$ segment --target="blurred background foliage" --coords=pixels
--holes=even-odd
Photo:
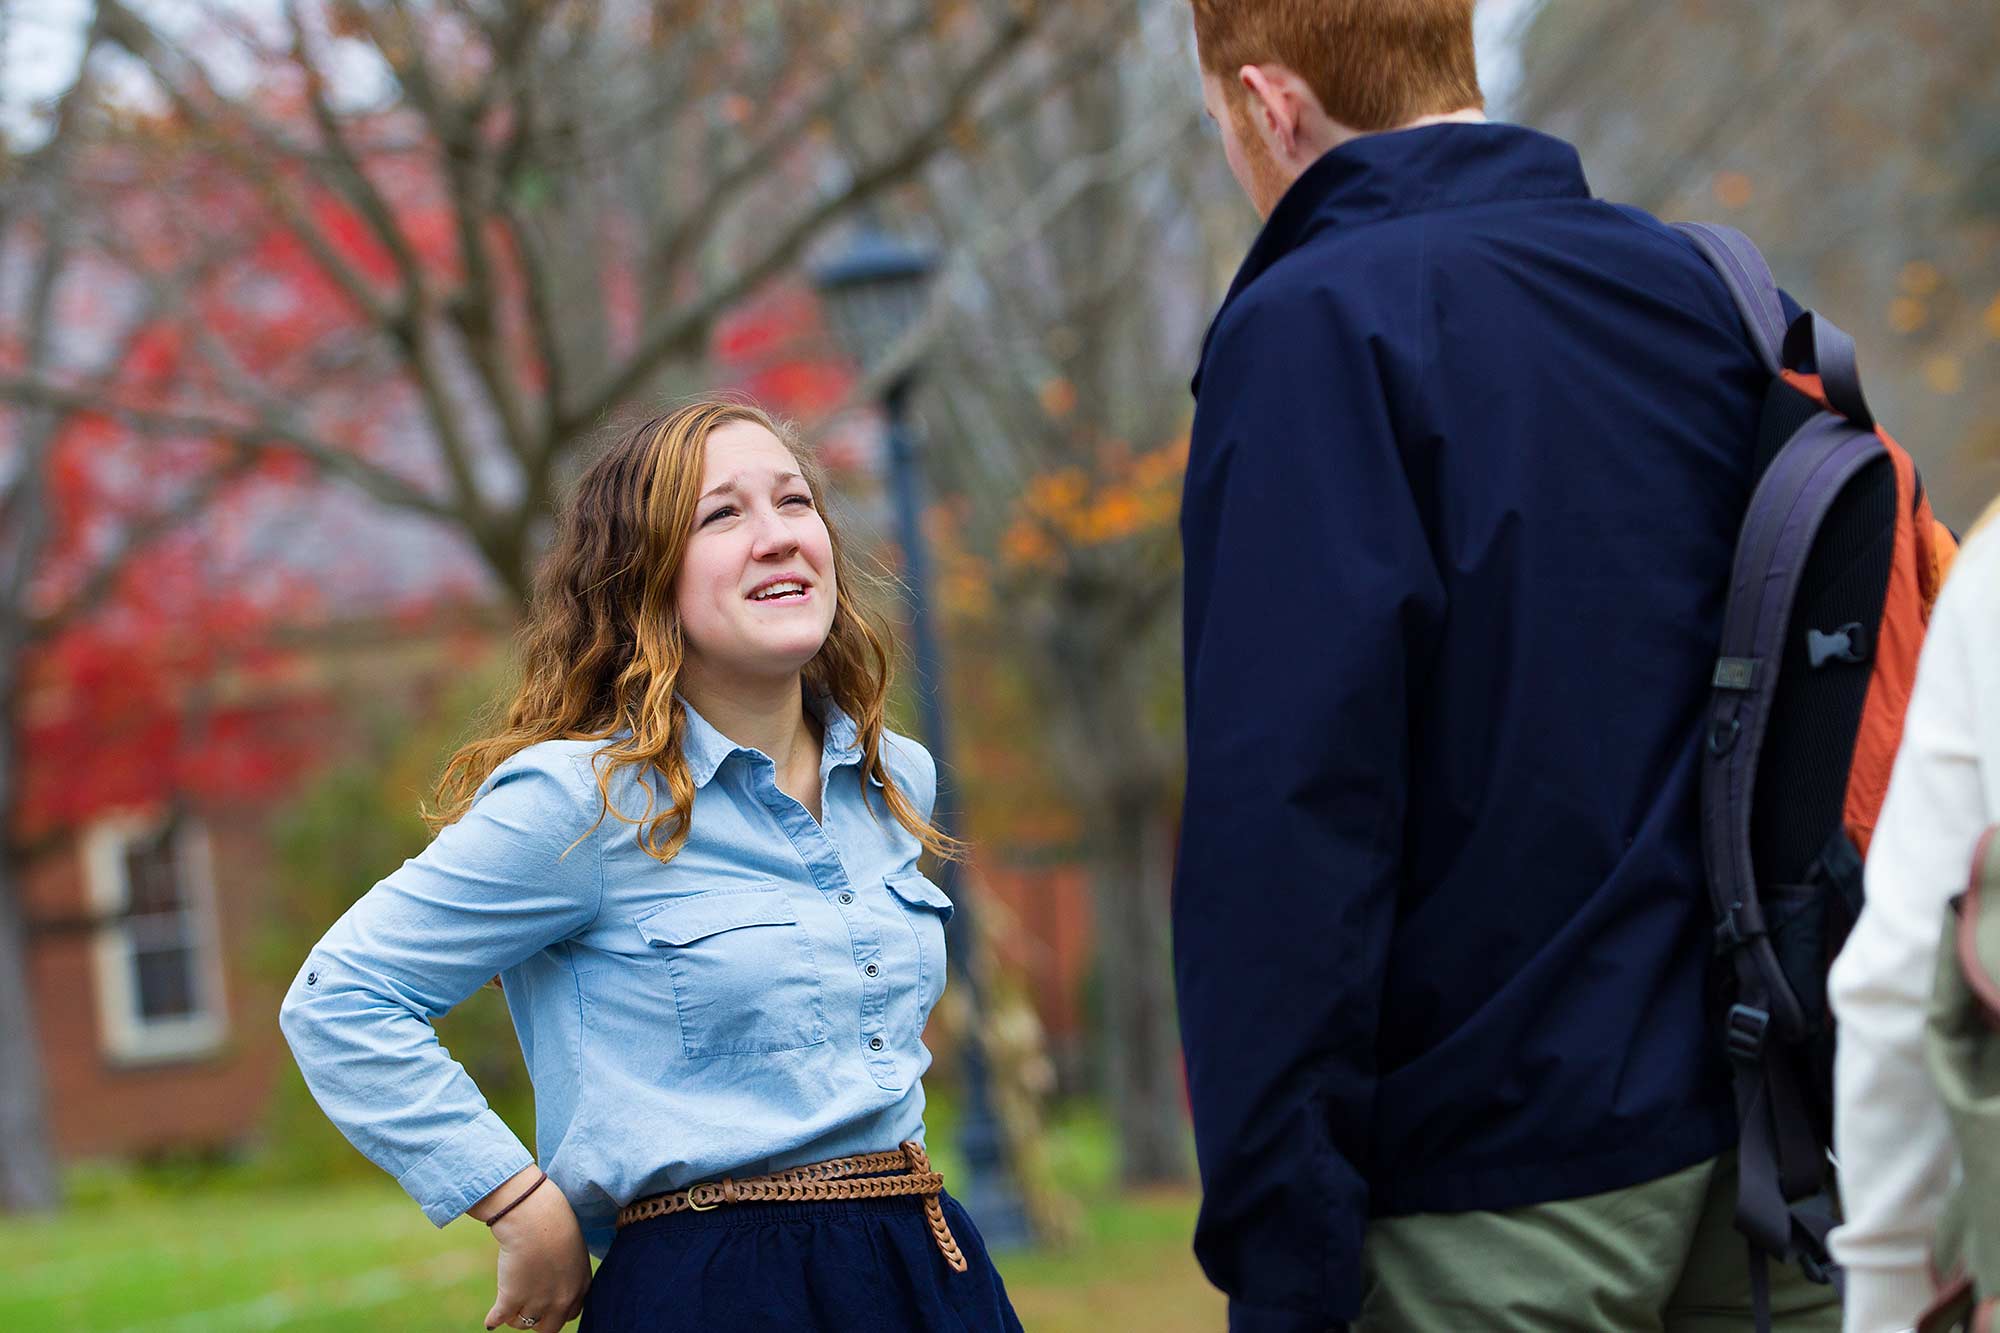
[[[275,1191],[353,1177],[335,1212],[376,1226],[379,1180],[321,1118],[271,1031],[276,992],[328,922],[426,839],[416,801],[509,671],[507,642],[562,487],[608,430],[677,394],[732,386],[798,419],[837,478],[845,522],[898,586],[878,399],[912,371],[960,786],[993,985],[976,1017],[955,993],[936,1019],[933,1131],[951,1168],[964,1043],[979,1040],[1038,1232],[1080,1258],[1024,1262],[1034,1327],[1214,1326],[1184,1242],[1195,1203],[1165,933],[1180,772],[1177,509],[1199,339],[1256,227],[1201,116],[1184,0],[754,0],[718,5],[672,0],[0,0],[0,821],[0,1201],[78,1209],[52,1241],[4,1235],[48,1327],[140,1325],[153,1274],[90,1309],[91,1219],[160,1190]],[[1854,333],[1876,410],[1920,462],[1941,517],[1965,525],[2000,481],[2000,10],[1939,0],[1866,10],[1740,0],[1483,0],[1476,13],[1491,111],[1571,139],[1598,194],[1747,229],[1793,293]],[[78,869],[94,829],[136,811],[207,826],[214,846],[213,937],[229,1031],[196,1059],[124,1062],[100,1050],[101,956],[130,925]],[[926,246],[939,262],[914,329],[864,366],[834,344],[810,271],[865,222]],[[514,1127],[532,1133],[532,1103],[501,995],[484,989],[438,1028]],[[431,1256],[370,1308],[382,1256],[358,1248],[348,1275],[271,1264],[302,1290],[359,1282],[350,1309],[427,1310],[479,1277]],[[282,1292],[240,1292],[219,1279],[190,1303],[237,1311],[211,1327],[311,1327]],[[898,725],[915,730],[905,666]]]
[[[286,806],[275,824],[276,882],[282,886],[264,923],[256,963],[268,987],[282,991],[329,925],[381,878],[427,845],[431,837],[419,811],[447,757],[467,736],[466,719],[484,714],[511,675],[497,654],[471,668],[434,711],[410,713],[383,707],[354,720],[365,740],[352,754],[321,770]],[[440,1042],[467,1070],[496,1112],[528,1143],[535,1142],[533,1093],[502,992],[490,984],[434,1023]],[[297,1186],[334,1178],[372,1178],[377,1168],[354,1152],[315,1104],[295,1064],[282,1061],[256,1156],[259,1178]]]

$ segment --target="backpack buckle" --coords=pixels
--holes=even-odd
[[[1738,913],[1744,905],[1738,901],[1719,919],[1714,928],[1714,950],[1716,956],[1723,957],[1764,934],[1764,930],[1745,930],[1739,922]]]
[[[1771,1017],[1768,1011],[1748,1005],[1738,1004],[1731,1008],[1725,1021],[1725,1046],[1730,1058],[1746,1062],[1756,1062],[1761,1056]]]
[[[1866,630],[1860,622],[1849,622],[1830,632],[1807,629],[1808,666],[1816,671],[1831,662],[1857,664],[1867,661],[1868,649]]]

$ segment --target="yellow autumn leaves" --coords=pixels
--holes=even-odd
[[[1015,512],[1001,539],[1000,554],[1008,565],[1030,568],[1054,568],[1064,551],[1112,544],[1171,525],[1177,512],[1181,478],[1186,462],[1187,442],[1184,437],[1142,453],[1116,441],[1099,450],[1098,468],[1067,467],[1032,478],[1015,504]]]
[[[1936,266],[1926,260],[1914,260],[1903,266],[1898,279],[1898,293],[1889,303],[1887,317],[1890,327],[1899,335],[1909,336],[1929,327],[1933,320],[1933,300],[1942,294],[1944,279]],[[1958,352],[1940,350],[1922,361],[1920,369],[1926,387],[1934,393],[1947,395],[1959,393],[1965,385],[1965,358]],[[2000,341],[2000,294],[1996,294],[1982,310],[1978,320],[1989,339]]]
[[[1109,441],[1097,448],[1088,465],[1070,465],[1032,476],[1013,500],[992,555],[979,555],[967,542],[970,502],[962,495],[935,505],[927,516],[927,528],[940,559],[942,598],[953,616],[979,619],[993,611],[993,582],[1017,576],[1060,573],[1074,556],[1090,551],[1149,562],[1163,558],[1148,538],[1171,533],[1177,515],[1188,444],[1184,435],[1149,449],[1135,450],[1125,441]]]

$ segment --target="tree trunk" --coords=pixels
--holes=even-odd
[[[14,1212],[52,1210],[60,1201],[59,1184],[45,1103],[38,1029],[34,1019],[26,933],[15,860],[0,838],[0,1209]],[[17,742],[12,707],[0,709],[0,830],[12,830],[17,780]],[[19,674],[11,662],[0,669],[0,700],[13,701]]]
[[[1107,1080],[1121,1148],[1121,1181],[1127,1186],[1178,1184],[1190,1179],[1184,1077],[1174,1009],[1169,926],[1171,843],[1163,793],[1127,791],[1106,801],[1092,844],[1091,855],[1102,988]]]

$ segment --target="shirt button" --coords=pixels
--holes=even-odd
[[[309,972],[305,979],[307,985],[315,985],[317,981],[317,972]]]
[[[843,892],[838,895],[838,903],[843,906],[851,905],[855,899],[850,892]]]
[[[874,963],[868,963],[864,970],[866,976],[873,978],[879,975],[880,970],[878,965]]]
[[[870,1039],[869,1048],[873,1051],[880,1051],[883,1047],[884,1043],[880,1037],[876,1037]]]

